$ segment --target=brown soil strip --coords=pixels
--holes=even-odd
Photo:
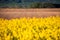
[[[7,9],[0,8],[0,18],[5,18],[9,19],[14,18],[27,17],[43,17],[54,16],[59,15],[60,17],[60,7],[59,9],[57,8],[50,8],[52,9],[48,8],[42,9],[44,8],[38,9],[16,9],[10,8],[12,9],[6,8]]]

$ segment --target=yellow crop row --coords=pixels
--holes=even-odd
[[[43,18],[42,17],[40,18],[32,17],[34,18],[23,18],[17,19],[19,18],[7,20],[7,19],[0,18],[0,40],[60,40],[60,17],[58,16],[52,16]]]

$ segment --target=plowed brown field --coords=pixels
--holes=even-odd
[[[4,8],[0,8],[0,18],[5,18],[9,19],[14,18],[27,17],[43,17],[54,16],[59,15],[60,17],[60,7],[59,9],[57,8],[46,8],[34,9],[16,9],[10,8],[12,9],[6,8],[2,9]]]

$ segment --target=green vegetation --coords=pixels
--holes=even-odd
[[[5,3],[6,4],[2,3],[0,4],[0,8],[53,8],[55,6],[53,4],[49,3],[42,2],[38,2],[28,3],[18,3],[12,2],[14,3],[7,3],[9,4]]]
[[[53,4],[49,3],[41,2],[43,3],[33,3],[29,6],[32,8],[53,8],[55,6]]]

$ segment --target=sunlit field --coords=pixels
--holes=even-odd
[[[26,17],[22,18],[18,18],[20,19],[17,18],[8,20],[9,19],[6,19],[0,18],[0,40],[60,40],[60,17],[58,16],[49,16],[51,17],[46,17],[42,18],[44,17],[36,18],[37,17],[29,18],[24,18]]]

